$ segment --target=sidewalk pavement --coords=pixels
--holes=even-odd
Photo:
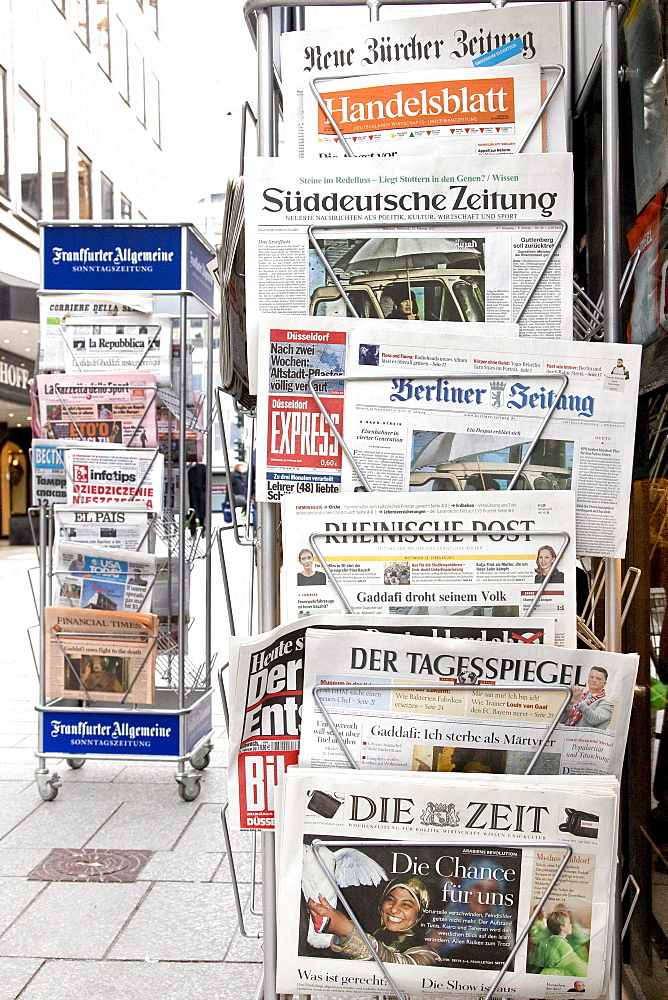
[[[26,571],[37,563],[33,548],[0,546],[0,599],[3,611],[0,724],[0,1000],[206,1000],[252,997],[261,971],[261,945],[240,937],[220,819],[221,806],[226,800],[226,744],[218,691],[214,703],[214,747],[198,800],[187,804],[179,797],[172,764],[88,760],[80,770],[71,770],[64,761],[49,761],[49,768],[59,772],[63,784],[54,802],[42,802],[34,782],[37,682],[26,631],[37,619]],[[134,883],[45,881],[26,877],[55,848],[134,849],[152,853]],[[252,834],[236,834],[231,836],[247,914]],[[220,648],[224,663],[226,640],[220,625],[225,619],[219,573],[214,571],[214,591],[221,613],[214,613],[214,648]],[[247,574],[232,587],[239,622],[243,622]],[[244,562],[226,533],[227,562],[244,575]],[[196,562],[193,583],[193,608],[202,589],[203,564]],[[257,933],[261,921],[248,914],[246,927]],[[190,632],[203,629],[203,613]]]

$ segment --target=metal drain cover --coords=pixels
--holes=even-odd
[[[152,855],[153,851],[139,850],[53,849],[27,877],[31,880],[70,882],[134,882]]]

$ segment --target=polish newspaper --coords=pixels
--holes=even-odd
[[[146,372],[110,372],[67,375],[39,375],[36,380],[40,407],[40,420],[42,431],[46,438],[101,442],[122,445],[132,448],[157,448],[156,409],[156,383],[154,374]]]
[[[150,610],[156,575],[156,556],[145,552],[141,553],[122,550],[111,551],[100,546],[82,543],[78,541],[60,539],[54,548],[54,576],[58,601],[61,606],[106,611],[129,611],[136,612]]]
[[[540,69],[538,65],[486,69],[434,70],[326,79],[321,86],[316,76],[307,102],[304,142],[306,158],[353,155],[357,157],[385,157],[397,155],[479,155],[517,152],[522,144],[525,152],[544,152],[539,117],[542,99]]]
[[[305,767],[349,767],[343,744],[359,768],[446,772],[454,771],[524,774],[532,763],[535,774],[621,774],[639,656],[545,646],[527,649],[521,644],[485,642],[470,643],[457,639],[308,629],[304,657],[304,698],[299,764]],[[534,756],[556,718],[560,721],[534,763]]]
[[[82,448],[65,449],[66,499],[67,504],[122,505],[136,505],[158,514],[162,514],[163,502],[163,456],[154,451],[135,449],[90,450]]]
[[[287,767],[297,763],[299,747],[305,635],[315,628],[355,630],[359,636],[372,629],[374,633],[411,634],[498,644],[505,643],[528,645],[551,644],[554,632],[553,622],[548,619],[527,619],[442,616],[374,617],[373,622],[361,616],[317,616],[279,627],[270,632],[245,639],[231,638],[229,669],[227,676],[230,713],[229,744],[229,794],[231,821],[236,829],[274,828],[274,791]]]
[[[500,75],[516,67],[538,67],[541,73],[543,94],[557,82],[557,68],[569,62],[569,12],[558,2],[476,10],[462,4],[457,12],[345,26],[285,33],[281,37],[285,150],[288,155],[304,155],[304,136],[317,104],[309,84],[325,92],[338,85],[341,78],[356,77],[358,85],[364,85],[367,76],[383,74],[382,79],[401,81],[405,76],[441,69],[454,73],[492,68]],[[544,139],[548,152],[561,152],[567,148],[570,88],[565,79],[558,88],[545,114]],[[356,157],[368,153],[366,142],[361,155],[355,144]]]
[[[376,319],[502,323],[519,323],[520,336],[572,341],[572,158],[568,153],[531,154],[497,156],[407,157],[378,160],[312,160],[254,158],[246,168],[246,265],[250,392],[257,393],[258,315],[278,312],[294,315],[357,316]]]
[[[282,993],[394,994],[397,987],[408,995],[483,998],[502,973],[502,994],[532,1000],[566,995],[570,990],[592,1000],[605,991],[610,960],[610,882],[615,880],[618,781],[610,776],[524,777],[487,775],[444,774],[438,775],[291,768],[281,790],[278,878],[279,924],[276,988]]]
[[[65,470],[64,455],[68,449],[80,447],[80,440],[57,440],[34,437],[31,444],[32,492],[32,503],[36,506],[45,501],[50,505],[65,504],[67,497],[67,478]],[[86,447],[92,450],[114,450],[115,446],[107,443],[93,442],[86,442]]]
[[[108,550],[124,549],[133,552],[148,551],[154,542],[151,533],[152,516],[150,511],[132,507],[115,506],[95,508],[86,508],[76,505],[63,504],[57,506],[54,515],[56,540],[61,539],[95,546]],[[65,491],[64,471],[63,469],[63,495]]]
[[[46,697],[51,698],[69,698],[105,702],[125,702],[151,705],[155,699],[155,668],[157,647],[158,619],[154,614],[48,607],[43,610],[46,641],[45,671],[46,675]]]
[[[575,534],[573,493],[553,490],[545,491],[468,493],[463,499],[452,493],[426,494],[414,498],[406,494],[349,494],[330,501],[306,502],[292,495],[283,500],[284,620],[289,621],[311,614],[347,612],[372,616],[380,612],[396,615],[413,614],[502,615],[525,617],[534,614],[555,619],[555,644],[575,647]]]

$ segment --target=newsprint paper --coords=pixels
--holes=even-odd
[[[76,505],[57,505],[54,515],[56,539],[69,540],[113,550],[120,549],[129,550],[135,553],[139,551],[148,551],[154,541],[150,529],[152,515],[150,511],[134,507],[113,506],[96,508],[87,508]],[[63,472],[63,490],[65,485]]]
[[[155,697],[155,667],[157,647],[158,619],[154,614],[69,609],[61,607],[44,608],[44,623],[46,639],[46,697],[51,698],[68,698],[107,702],[127,702],[131,704],[153,704]]]
[[[621,774],[638,662],[638,655],[564,649],[545,645],[527,650],[521,643],[470,642],[455,639],[308,629],[304,660],[304,699],[299,764],[306,767],[350,767],[331,726],[335,728],[359,768],[447,772],[525,773],[552,722],[559,716],[559,723],[532,769],[533,774]],[[314,689],[323,683],[332,687],[316,692],[332,720],[330,726],[314,698]]]
[[[30,450],[32,471],[32,501],[35,506],[46,500],[49,505],[65,504],[67,497],[67,478],[65,470],[64,455],[67,449],[80,447],[79,440],[63,440],[43,439],[35,437],[32,441]],[[86,442],[86,447],[95,450],[114,450],[115,446],[106,443],[94,442]]]
[[[525,152],[543,152],[541,123],[529,131],[538,118],[542,98],[539,66],[528,66],[486,69],[434,70],[341,78],[315,85],[324,108],[310,94],[306,105],[305,158],[347,156],[341,136],[355,157],[384,157],[398,155],[478,155],[515,152],[526,137]]]
[[[407,494],[349,494],[327,502],[304,502],[292,495],[283,500],[284,620],[290,621],[308,614],[339,613],[347,609],[333,583],[332,577],[349,603],[349,612],[360,614],[453,614],[526,616],[542,585],[547,581],[534,614],[555,618],[555,644],[573,647],[576,643],[574,502],[572,492],[560,491],[498,493],[492,491],[459,498],[459,494],[424,494],[414,500]]]
[[[86,324],[73,318],[59,327],[66,342],[65,361],[65,371],[72,374],[113,369],[126,371],[139,370],[151,372],[155,376],[158,386],[167,387],[171,385],[172,330],[170,317],[151,315],[141,324],[127,322],[121,319],[114,324]]]
[[[572,160],[569,153],[451,157],[399,157],[387,160],[313,160],[254,158],[246,167],[246,264],[248,315],[248,352],[251,392],[257,393],[258,314],[272,312],[337,316],[346,315],[347,305],[333,280],[334,275],[358,317],[500,323],[519,322],[521,336],[572,340],[572,235],[573,197]]]
[[[234,637],[230,639],[229,683],[228,700],[230,708],[229,747],[229,794],[231,821],[234,827],[243,829],[274,828],[274,789],[289,766],[297,763],[299,747],[305,635],[313,628],[324,625],[329,629],[354,629],[361,635],[368,631],[464,639],[494,643],[549,644],[553,637],[553,622],[546,619],[526,619],[441,616],[408,616],[400,619],[379,615],[371,623],[364,616],[310,616],[303,621],[282,626],[262,635],[241,640]]]
[[[466,7],[455,12],[358,25],[285,33],[281,37],[285,150],[288,155],[304,155],[304,115],[310,116],[316,103],[308,82],[319,79],[318,90],[327,91],[340,77],[355,76],[362,85],[367,75],[383,74],[393,81],[406,75],[443,68],[453,72],[491,67],[502,75],[510,67],[537,67],[568,62],[568,12],[562,3],[550,3],[477,10]],[[547,149],[550,153],[567,149],[566,119],[570,87],[566,79],[557,90],[545,116]],[[556,81],[555,70],[543,70],[544,87]],[[370,150],[365,142],[361,153],[355,145],[355,156],[369,155]]]
[[[618,788],[614,777],[521,778],[510,776],[448,774],[435,776],[401,773],[290,769],[284,780],[281,803],[277,894],[279,914],[277,989],[282,993],[390,994],[393,990],[377,957],[400,989],[412,996],[484,997],[517,941],[522,942],[502,982],[503,993],[522,998],[550,998],[579,989],[583,998],[598,998],[605,988],[608,959],[610,880],[614,881]],[[565,859],[566,866],[546,900],[542,901]],[[339,892],[357,918],[359,928],[352,922]],[[526,929],[535,911],[538,915],[527,935]]]
[[[120,550],[111,551],[96,545],[83,544],[77,541],[59,540],[55,547],[53,569],[56,595],[60,606],[105,611],[139,611],[150,610],[156,575],[156,555]]]
[[[163,456],[156,452],[137,449],[92,451],[72,448],[65,451],[66,499],[68,504],[123,505],[137,505],[158,514],[162,514],[163,500]]]

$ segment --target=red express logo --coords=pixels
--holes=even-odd
[[[73,475],[75,482],[88,482],[89,478],[88,472],[89,472],[87,465],[79,465],[77,464],[73,466]]]
[[[338,468],[340,464],[340,448],[329,424],[312,399],[292,396],[272,396],[270,402],[268,446],[268,464],[278,466],[315,467]],[[334,425],[342,433],[343,417],[343,399],[339,397],[323,397],[322,401]]]

